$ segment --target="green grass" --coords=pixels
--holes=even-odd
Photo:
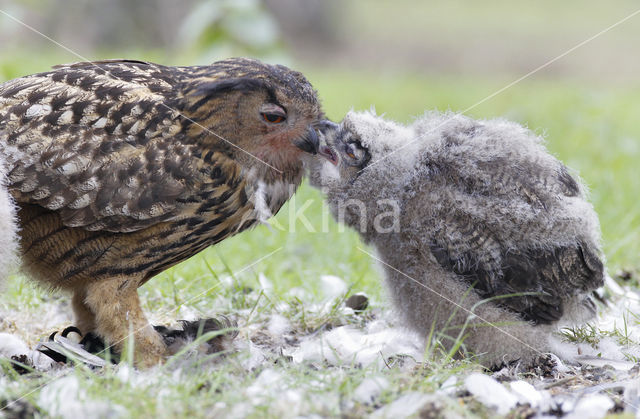
[[[228,313],[249,324],[262,325],[274,312],[287,317],[299,334],[318,332],[342,324],[361,325],[364,319],[335,309],[320,313],[309,308],[323,299],[319,279],[324,273],[341,277],[353,291],[365,291],[373,302],[368,315],[380,315],[379,309],[387,306],[379,274],[369,257],[356,248],[363,245],[355,233],[341,230],[327,215],[320,193],[304,185],[275,219],[272,228],[262,226],[232,238],[163,273],[140,289],[146,310],[162,321],[179,318],[190,310],[209,316]],[[111,402],[131,417],[216,416],[238,409],[254,417],[277,417],[292,413],[286,390],[305,389],[300,414],[314,413],[325,416],[364,415],[409,391],[432,392],[453,373],[474,369],[473,363],[445,362],[437,351],[425,366],[414,370],[359,368],[347,364],[338,367],[295,365],[274,354],[269,364],[249,373],[241,366],[243,354],[235,354],[178,371],[173,365],[126,380],[128,370],[121,366],[93,372],[82,367],[60,373],[76,379],[88,399]],[[609,271],[639,269],[640,244],[636,231],[640,231],[640,177],[637,165],[640,160],[640,86],[611,87],[550,80],[527,80],[467,112],[477,118],[504,117],[518,121],[546,136],[549,149],[583,177],[591,189],[591,197],[601,221]],[[463,79],[395,73],[372,74],[311,70],[306,73],[320,93],[328,116],[338,121],[350,109],[368,109],[373,105],[388,117],[408,123],[427,109],[464,110],[507,84],[511,80]],[[40,309],[67,300],[52,296],[19,278],[13,278],[0,296],[0,312],[37,314]],[[5,363],[0,374],[0,400],[10,400],[27,393],[25,400],[38,407],[41,386],[57,374],[16,376]],[[391,383],[372,406],[351,401],[354,391],[365,377],[381,374]],[[4,79],[47,69],[42,60],[21,62],[0,59],[0,74]],[[280,374],[278,392],[268,391],[269,385],[250,390],[265,368]],[[311,202],[304,213],[314,232],[298,219],[291,223],[289,207],[301,209],[306,202]],[[594,331],[585,329],[573,331],[576,339],[596,339]],[[261,292],[261,274],[273,284],[272,292]],[[470,413],[479,407],[452,407]],[[21,332],[0,321],[13,332]],[[40,330],[41,338],[51,330]],[[271,256],[251,265],[266,254]],[[323,221],[329,228],[323,232]]]

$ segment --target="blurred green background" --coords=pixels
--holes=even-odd
[[[640,188],[640,81],[640,58],[637,45],[640,38],[640,13],[481,104],[472,106],[516,80],[634,13],[640,6],[636,0],[591,1],[457,0],[444,1],[230,0],[141,0],[27,0],[18,2],[0,1],[0,81],[45,70],[56,64],[86,59],[133,58],[174,65],[204,64],[230,56],[243,55],[286,64],[304,72],[318,90],[328,116],[338,121],[350,109],[368,109],[373,106],[387,116],[407,123],[427,109],[466,111],[469,116],[480,118],[506,117],[521,122],[547,138],[549,149],[583,177],[591,190],[591,197],[601,219],[605,248],[611,273],[639,268]],[[258,285],[260,272],[272,280],[275,288],[283,292],[296,286],[314,292],[320,274],[338,274],[357,290],[365,290],[377,298],[381,288],[370,258],[356,249],[361,243],[353,232],[340,232],[332,221],[327,232],[320,232],[325,215],[320,194],[305,186],[276,219],[284,230],[262,226],[227,241],[182,264],[145,287],[150,306],[154,304],[153,295],[177,293],[174,283],[181,278],[221,278],[278,249],[274,255],[248,270],[255,274],[245,281]],[[308,231],[300,222],[289,225],[290,207],[300,208],[308,200],[312,201],[304,213],[317,232]],[[201,286],[193,282],[179,291],[188,295]]]

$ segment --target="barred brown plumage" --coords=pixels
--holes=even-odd
[[[9,189],[18,206],[22,265],[32,276],[51,287],[72,290],[74,312],[82,332],[94,331],[119,348],[128,333],[130,321],[134,329],[138,362],[148,365],[158,362],[166,350],[158,334],[149,326],[141,310],[136,289],[154,275],[212,245],[255,224],[260,219],[276,213],[299,184],[302,176],[301,154],[318,151],[316,129],[321,129],[323,115],[315,91],[301,73],[249,59],[237,58],[217,62],[208,66],[170,67],[140,61],[116,60],[58,66],[53,71],[19,78],[0,85],[0,155],[5,162]]]

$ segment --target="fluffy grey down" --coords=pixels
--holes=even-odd
[[[429,112],[408,127],[386,120],[370,112],[350,112],[335,131],[328,133],[324,140],[337,156],[337,165],[315,159],[308,162],[311,184],[323,190],[333,214],[337,219],[358,230],[364,241],[375,248],[384,271],[388,293],[403,323],[427,337],[433,329],[449,348],[459,337],[464,337],[464,349],[476,355],[484,365],[494,366],[518,360],[527,365],[550,349],[549,340],[553,331],[564,325],[581,323],[594,316],[596,307],[590,297],[592,291],[603,284],[604,274],[598,218],[589,202],[582,182],[546,150],[542,139],[518,124],[500,119],[477,121],[457,114]]]

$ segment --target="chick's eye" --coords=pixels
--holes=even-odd
[[[344,161],[347,165],[359,167],[363,167],[368,161],[370,157],[370,155],[367,149],[363,147],[361,143],[357,142],[353,142],[349,143],[345,143],[341,149],[344,156],[345,156]]]
[[[349,144],[347,146],[345,151],[346,155],[352,159],[356,159],[356,156],[355,151],[353,145]]]
[[[265,121],[270,123],[274,123],[275,124],[284,122],[286,119],[283,115],[272,113],[262,113],[262,116]]]

